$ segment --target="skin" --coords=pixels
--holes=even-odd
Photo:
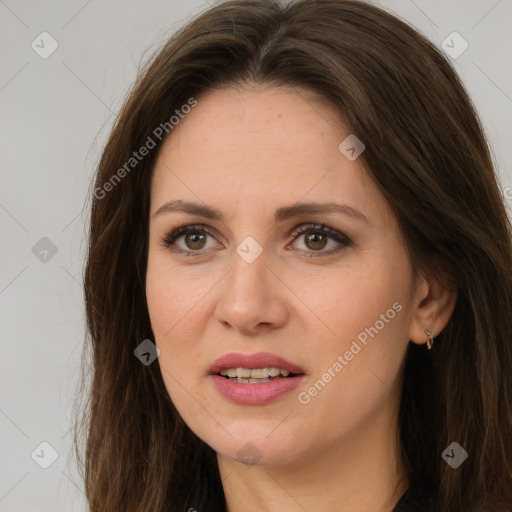
[[[164,142],[156,163],[151,185],[150,230],[146,291],[152,329],[160,351],[159,362],[166,388],[182,418],[197,435],[216,450],[229,511],[391,511],[408,486],[408,478],[398,457],[397,422],[404,357],[409,342],[426,343],[425,329],[432,329],[436,337],[448,323],[457,296],[424,276],[413,286],[411,267],[395,216],[358,158],[350,162],[337,148],[350,132],[332,106],[303,89],[251,87],[241,89],[227,88],[207,92]],[[271,352],[303,367],[307,375],[304,385],[267,405],[236,405],[220,395],[207,377],[210,365],[225,352]],[[403,306],[353,358],[306,404],[299,403],[298,394],[307,390],[344,354],[360,333],[376,323],[396,302]],[[340,213],[306,214],[276,223],[273,218],[275,209],[299,202],[336,202],[356,208],[366,216],[367,222]],[[208,204],[224,214],[224,222],[182,212],[155,213],[165,202],[176,199]],[[295,226],[323,223],[352,240],[347,247],[328,237],[326,246],[310,241],[304,233],[293,239]],[[203,246],[182,236],[168,249],[161,242],[173,228],[199,223],[210,231]],[[248,264],[235,250],[248,235],[254,238],[264,250],[254,262]],[[244,464],[239,453],[244,446],[253,456],[253,464]],[[172,250],[176,247],[201,254],[190,258]]]

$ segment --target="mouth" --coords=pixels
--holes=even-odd
[[[223,356],[216,360],[209,371],[209,376],[216,389],[222,396],[230,401],[240,405],[263,405],[276,400],[296,388],[306,377],[306,372],[299,366],[273,354],[267,353],[244,354],[240,353],[231,353]]]
[[[228,368],[220,370],[217,375],[224,377],[232,382],[235,382],[241,384],[258,384],[270,382],[281,379],[295,377],[300,374],[293,373],[285,369],[274,367],[269,367],[252,369],[240,367],[236,368]]]

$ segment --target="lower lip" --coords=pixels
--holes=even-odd
[[[220,375],[210,375],[217,390],[222,395],[229,400],[238,404],[247,405],[261,405],[269,403],[288,393],[299,386],[306,376],[304,375],[277,379],[266,383],[246,384],[234,382]]]

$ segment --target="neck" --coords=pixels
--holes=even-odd
[[[382,410],[364,425],[358,425],[354,432],[326,450],[302,453],[300,458],[283,465],[261,466],[247,466],[218,454],[218,461],[228,512],[263,512],[321,510],[327,512],[391,512],[399,499],[408,488],[408,478],[400,461],[396,414],[390,414],[390,410]],[[390,416],[395,418],[391,425],[389,421]]]

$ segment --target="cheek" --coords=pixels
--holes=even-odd
[[[199,334],[194,333],[197,324],[195,316],[200,310],[200,305],[193,309],[188,303],[188,298],[179,293],[179,288],[175,281],[171,283],[171,279],[153,275],[148,271],[147,287],[146,294],[151,323],[156,345],[160,351],[158,361],[165,386],[170,397],[184,419],[187,423],[193,418],[200,417],[201,411],[195,411],[194,402],[191,398],[190,392],[197,396],[197,386],[192,386],[192,376],[197,369],[196,363],[199,357],[199,347],[193,341]]]
[[[186,320],[195,317],[201,309],[201,300],[208,289],[207,279],[195,279],[182,269],[176,266],[165,253],[161,254],[150,249],[148,257],[148,265],[146,277],[146,297],[150,319],[154,335],[161,342],[166,342],[174,337],[174,333],[182,329],[196,325],[197,324]]]
[[[312,292],[311,286],[308,292],[299,290],[297,293],[309,298],[308,303],[309,308],[324,322],[327,339],[327,347],[332,349],[336,348],[336,340],[346,340],[355,338],[358,334],[373,326],[377,323],[377,331],[390,331],[389,326],[398,327],[400,316],[398,309],[403,309],[407,286],[406,280],[401,277],[405,272],[396,270],[391,266],[379,266],[344,269],[339,275],[333,275]]]
[[[322,402],[328,407],[329,402],[342,400],[349,409],[381,399],[387,387],[392,387],[407,347],[408,317],[406,300],[408,284],[404,270],[400,272],[391,265],[373,266],[371,272],[367,267],[361,271],[355,268],[332,281],[326,292],[315,294],[315,304],[311,307],[328,328],[322,330],[321,340],[310,340],[315,349],[311,353],[315,374],[310,381],[330,381],[325,387],[319,382],[317,388],[322,388]]]
[[[207,275],[199,280],[181,267],[177,268],[165,254],[152,254],[150,250],[146,280],[146,299],[155,343],[160,350],[159,363],[166,386],[172,399],[179,398],[181,386],[192,387],[191,382],[199,378],[198,363],[201,359],[202,347],[198,341],[202,339],[204,329],[211,312],[205,297],[214,284]]]

